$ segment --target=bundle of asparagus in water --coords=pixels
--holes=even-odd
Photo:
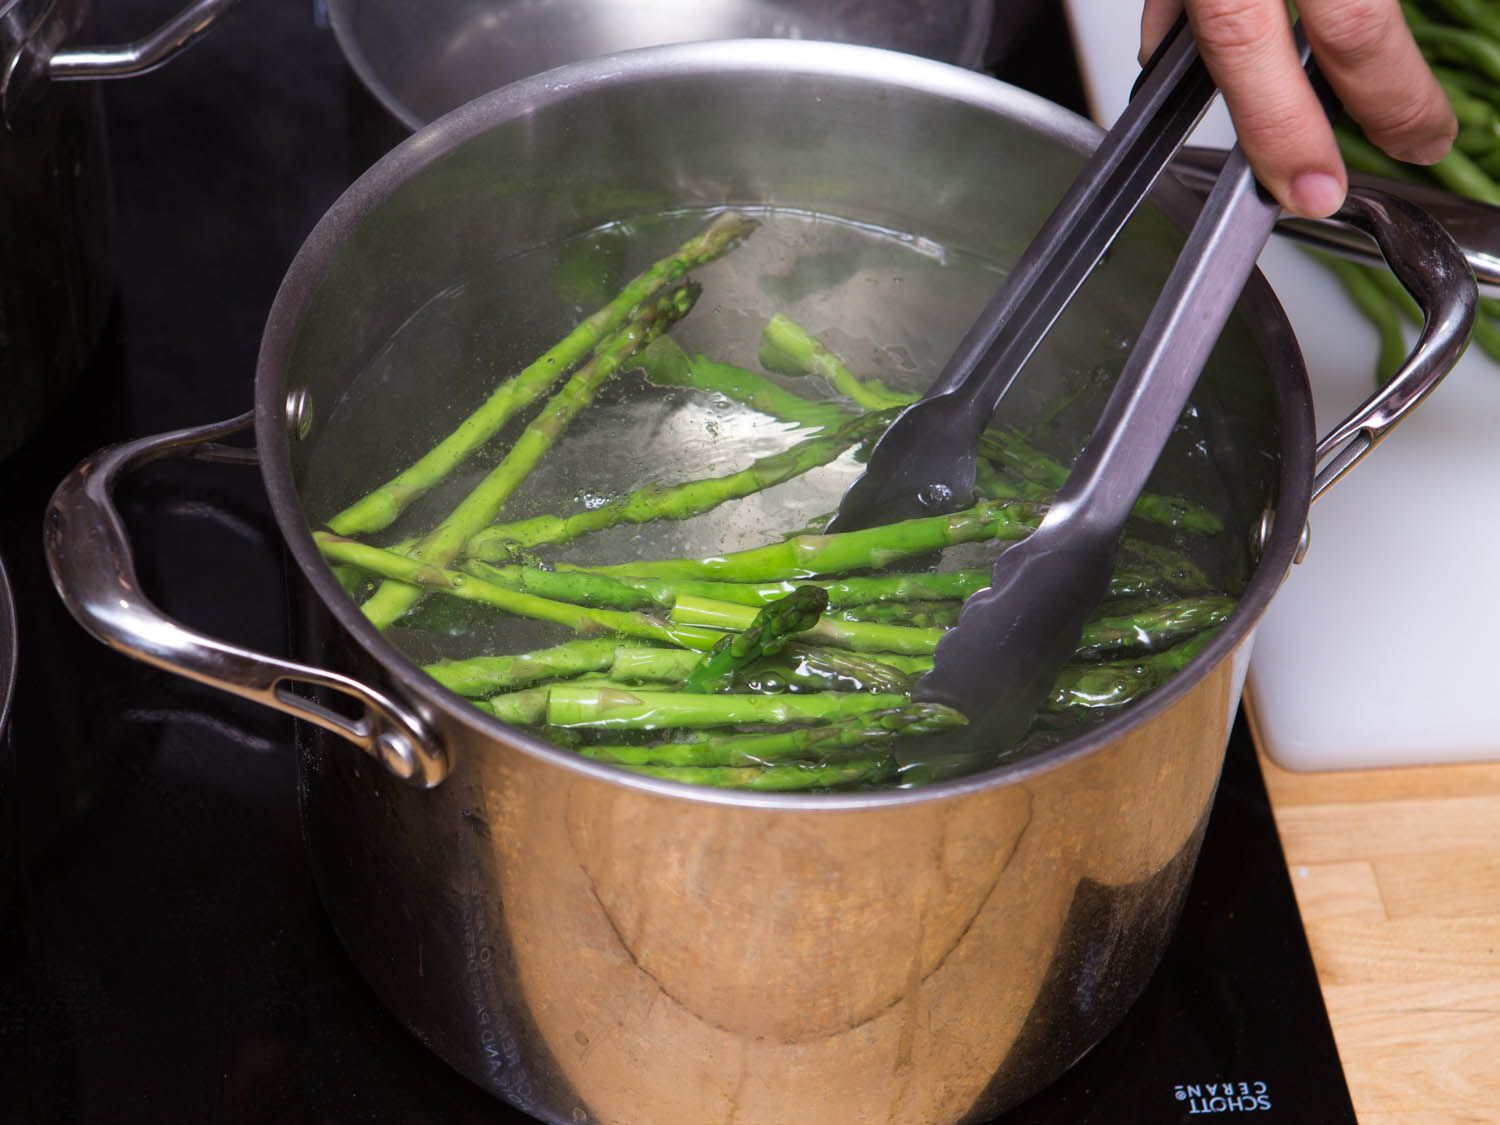
[[[988,584],[988,569],[952,557],[974,543],[989,555],[1034,530],[1067,469],[1014,430],[993,430],[982,438],[978,495],[965,511],[840,534],[796,530],[749,548],[679,557],[583,564],[550,558],[564,545],[613,527],[685,520],[818,471],[872,443],[912,395],[855,376],[830,350],[785,315],[766,323],[761,363],[771,373],[826,380],[824,394],[800,395],[775,377],[687,353],[666,333],[693,309],[700,290],[688,275],[733,250],[758,224],[738,213],[725,213],[632,281],[542,356],[503,383],[449,435],[400,473],[333,517],[314,538],[376,626],[420,627],[427,597],[571,630],[576,638],[519,653],[478,651],[428,664],[428,674],[488,713],[604,763],[681,782],[762,790],[823,790],[918,782],[925,775],[897,752],[914,736],[939,734],[965,722],[953,709],[911,700],[911,689],[965,597]],[[735,471],[644,487],[572,510],[505,519],[507,500],[617,373],[639,369],[658,393],[720,396],[780,421],[797,439]],[[1184,555],[1150,537],[1125,541],[1108,601],[1090,625],[1036,724],[1039,738],[1084,716],[1107,714],[1159,686],[1197,653],[1234,606]],[[522,431],[451,513],[422,535],[377,543],[407,508],[476,456],[505,425],[545,398]],[[1185,536],[1214,534],[1221,522],[1200,504],[1147,494],[1136,507],[1136,522]]]

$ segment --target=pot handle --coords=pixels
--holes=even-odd
[[[53,52],[47,62],[47,75],[55,81],[72,81],[129,77],[146,73],[160,67],[201,37],[237,0],[196,0],[146,36],[125,44],[63,49]]]
[[[1333,218],[1371,237],[1395,276],[1423,310],[1424,322],[1412,351],[1393,377],[1317,443],[1312,499],[1316,500],[1379,442],[1393,426],[1434,389],[1461,356],[1473,328],[1479,297],[1474,276],[1458,244],[1434,218],[1409,201],[1373,188],[1355,186]]]
[[[1365,189],[1387,192],[1417,205],[1437,220],[1459,245],[1475,275],[1482,295],[1500,297],[1500,207],[1455,194],[1436,186],[1350,171],[1351,190]],[[1333,218],[1311,220],[1284,213],[1277,222],[1276,233],[1366,265],[1384,265],[1380,253],[1365,236]],[[1169,167],[1174,176],[1201,198],[1205,200],[1228,156],[1225,150],[1184,145]]]
[[[383,763],[392,774],[421,788],[434,787],[446,777],[450,764],[428,721],[385,694],[342,674],[259,653],[194,631],[166,615],[144,595],[137,576],[129,539],[112,495],[120,479],[135,469],[169,456],[242,464],[255,464],[255,450],[220,445],[219,439],[249,428],[254,416],[248,413],[224,422],[171,432],[107,447],[83,461],[62,481],[51,498],[44,528],[44,544],[53,583],[67,608],[86,630],[109,646],[139,660],[277,709],[350,740]],[[311,687],[327,689],[357,704],[358,717],[345,716],[297,691]]]
[[[44,19],[39,26],[25,29],[20,45],[0,75],[0,124],[13,131],[23,127],[42,100],[49,81],[76,81],[130,77],[152,71],[176,56],[202,36],[238,0],[196,0],[145,37],[125,44],[63,49],[60,42],[69,32],[63,21]]]

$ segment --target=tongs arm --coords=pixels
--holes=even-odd
[[[932,513],[933,497],[949,508],[963,504],[972,493],[974,472],[973,445],[1006,390],[1200,119],[1216,93],[1184,18],[1148,63],[1134,97],[948,361],[924,399],[904,412],[874,447],[864,474],[846,494],[830,529],[849,530]]]

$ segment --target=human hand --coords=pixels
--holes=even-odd
[[[1186,6],[1198,49],[1222,93],[1242,145],[1261,183],[1290,211],[1306,217],[1326,217],[1342,204],[1348,180],[1329,122],[1297,58],[1285,0],[1146,0],[1142,18],[1142,60],[1149,56]],[[1298,12],[1316,61],[1346,109],[1372,142],[1397,159],[1414,164],[1434,164],[1446,154],[1458,129],[1454,114],[1408,30],[1398,0],[1299,0]]]

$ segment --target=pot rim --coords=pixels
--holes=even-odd
[[[327,0],[329,26],[347,63],[364,88],[404,127],[415,132],[430,122],[416,111],[392,89],[382,73],[370,60],[363,41],[354,26],[354,10],[361,0]],[[995,0],[969,0],[969,20],[954,65],[968,69],[976,68],[983,64],[994,23]],[[814,40],[772,40],[770,42],[819,42]],[[751,40],[717,40],[709,42],[745,42]],[[524,81],[533,76],[524,76],[514,81]],[[595,60],[583,59],[579,63]]]
[[[683,800],[763,809],[823,811],[924,803],[1017,783],[1094,753],[1174,706],[1206,673],[1247,641],[1291,565],[1306,522],[1314,470],[1312,404],[1302,356],[1281,306],[1259,270],[1252,274],[1238,307],[1251,318],[1263,345],[1272,383],[1281,457],[1274,522],[1254,570],[1228,622],[1188,666],[1141,702],[1079,736],[1046,751],[966,776],[915,788],[812,795],[713,790],[652,778],[582,758],[481,712],[422,672],[366,619],[336,580],[315,546],[293,479],[285,371],[295,343],[300,316],[325,269],[360,223],[424,167],[501,123],[571,99],[575,93],[671,76],[756,72],[853,79],[953,100],[1006,116],[1078,151],[1091,151],[1103,131],[1065,108],[984,75],[947,64],[876,48],[798,41],[722,40],[647,48],[570,64],[506,86],[446,114],[396,147],[347,188],[312,230],[289,267],[268,316],[256,367],[255,430],[262,477],[278,527],[299,570],[333,618],[412,700],[552,766],[578,771],[606,782]],[[1152,202],[1170,219],[1186,228],[1198,211],[1193,195],[1165,177],[1153,191]]]

